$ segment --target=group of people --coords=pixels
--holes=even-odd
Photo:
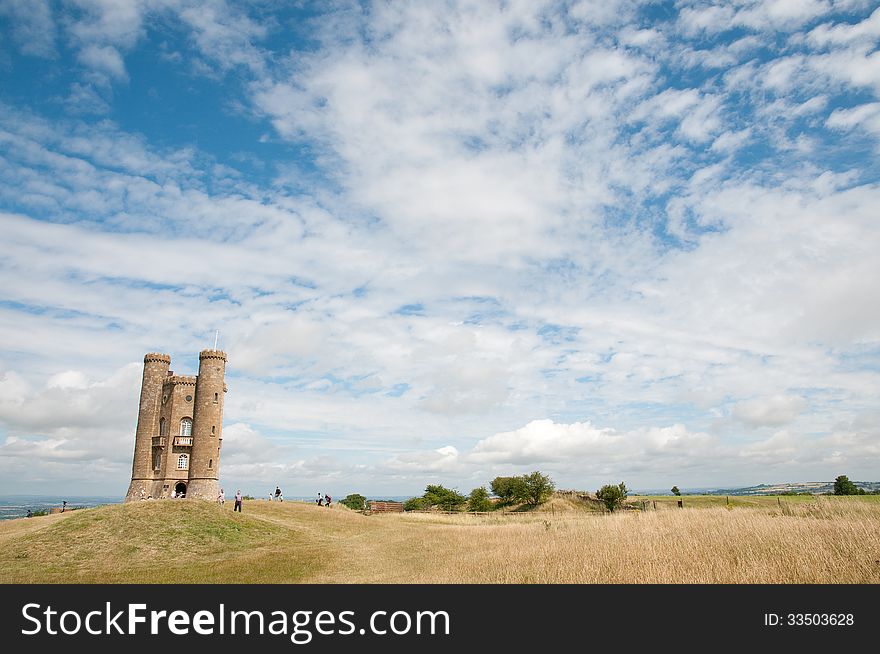
[[[316,502],[320,506],[331,506],[332,500],[331,495],[318,492]],[[269,501],[278,501],[283,502],[283,494],[279,486],[276,485],[274,492],[270,492],[268,496]],[[235,500],[234,511],[242,512],[242,495],[239,489],[235,495]],[[217,502],[221,506],[225,504],[225,491],[221,487],[217,498]]]
[[[236,491],[234,498],[234,511],[242,512],[242,503],[243,497],[241,492],[240,489]],[[225,504],[225,491],[221,486],[217,499],[218,504],[222,506]]]
[[[34,517],[34,513],[29,507],[26,514],[27,519],[28,518]],[[66,511],[66,507],[68,502],[65,499],[62,504],[61,511],[61,512],[65,512]],[[45,515],[45,512],[44,512],[39,515]]]

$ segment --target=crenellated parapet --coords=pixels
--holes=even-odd
[[[225,352],[221,350],[207,349],[200,352],[199,357],[200,361],[207,359],[218,359],[227,362],[227,356]]]
[[[197,382],[197,376],[193,375],[173,375],[165,378],[164,383],[165,386],[184,385],[190,385],[195,386]]]
[[[170,365],[171,359],[170,355],[162,353],[147,353],[144,357],[144,363],[165,363]]]

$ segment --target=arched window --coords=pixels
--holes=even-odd
[[[192,436],[192,419],[188,418],[183,418],[180,423],[180,436]]]
[[[211,469],[212,469],[213,459],[209,459],[209,463],[208,468]]]
[[[188,458],[189,458],[187,454],[180,454],[178,458],[178,462],[177,469],[180,470],[188,470]]]
[[[161,468],[161,453],[157,453],[154,458],[154,470],[160,470]]]
[[[219,394],[215,392],[214,394],[214,398],[213,402],[216,403],[218,403],[219,398]]]
[[[212,426],[212,428],[211,432],[212,436],[216,434],[215,433],[216,426]]]
[[[160,436],[165,436],[167,435],[168,427],[165,418],[160,418],[159,426]]]

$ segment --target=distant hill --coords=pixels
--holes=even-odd
[[[819,481],[817,482],[804,482],[769,484],[760,484],[755,486],[738,488],[708,490],[701,493],[711,495],[777,495],[788,492],[803,493],[803,492],[816,494],[833,493],[834,481]],[[880,482],[853,481],[856,486],[868,492],[880,491]]]

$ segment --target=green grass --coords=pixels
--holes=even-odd
[[[93,581],[149,583],[182,582],[209,582],[224,578],[232,571],[254,561],[271,558],[273,549],[278,542],[296,542],[299,538],[295,531],[273,523],[237,513],[206,502],[143,502],[71,512],[66,519],[54,521],[44,529],[4,540],[0,553],[0,582],[89,582]],[[304,572],[310,567],[307,559],[299,566],[293,560],[292,572],[299,568]]]

